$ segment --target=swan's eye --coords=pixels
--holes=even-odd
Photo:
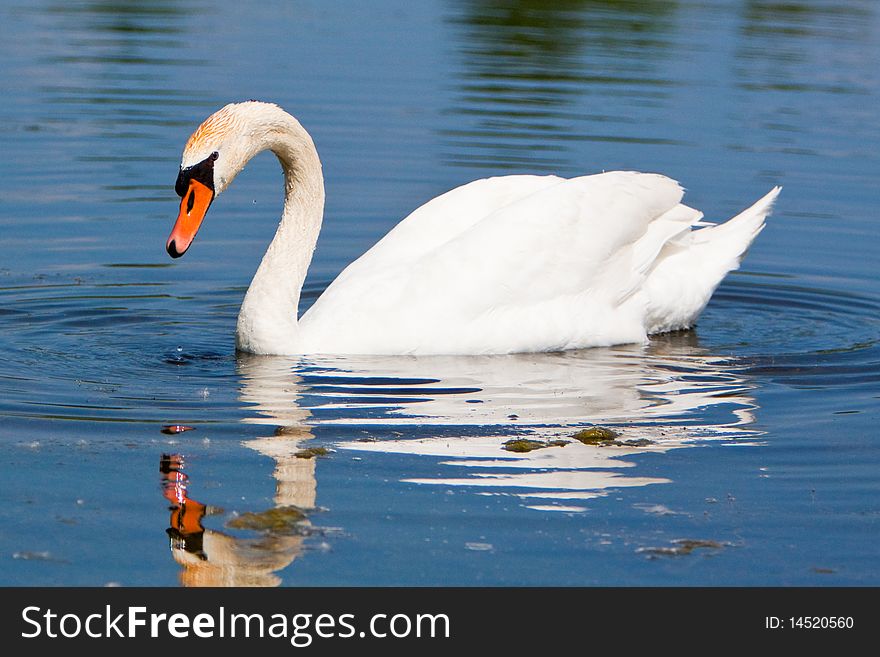
[[[210,189],[214,191],[214,173],[213,169],[214,161],[219,158],[219,153],[215,151],[210,155],[199,163],[180,170],[175,188],[178,195],[182,198],[185,196],[188,189],[190,180],[195,180],[201,183]]]

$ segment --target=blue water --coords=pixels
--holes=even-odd
[[[0,440],[5,449],[0,490],[0,584],[9,585],[704,585],[879,585],[880,453],[877,430],[880,389],[880,295],[877,284],[880,12],[871,0],[775,2],[771,0],[367,3],[347,2],[64,2],[3,0],[0,8],[0,336]],[[327,215],[302,302],[308,306],[338,273],[414,207],[456,185],[495,173],[546,172],[573,175],[620,168],[662,172],[683,182],[687,202],[715,220],[729,217],[779,183],[784,189],[776,210],[740,270],[721,286],[694,331],[656,337],[651,344],[571,353],[480,358],[255,358],[235,355],[233,333],[238,306],[281,211],[281,176],[271,154],[257,157],[215,205],[187,257],[171,262],[163,248],[179,204],[173,189],[182,144],[201,120],[225,103],[251,97],[277,102],[298,117],[315,139],[326,173]],[[502,448],[512,438],[563,439],[594,423],[614,428],[638,446],[564,445],[515,454]],[[298,450],[325,447],[324,456],[297,458]],[[163,434],[166,424],[194,429]]]

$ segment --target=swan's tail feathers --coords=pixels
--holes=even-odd
[[[661,252],[643,287],[645,301],[645,326],[649,334],[690,327],[705,307],[714,291],[728,272],[737,268],[750,245],[762,229],[781,188],[775,186],[769,193],[743,212],[722,224],[701,228],[690,233],[692,240],[689,247],[683,248],[671,240]]]
[[[726,256],[736,260],[731,263],[731,268],[735,268],[742,259],[750,245],[765,226],[765,220],[772,210],[774,204],[781,190],[781,186],[777,186],[751,206],[726,222],[715,226],[704,228],[694,233],[694,244],[712,244],[718,252],[719,256]]]

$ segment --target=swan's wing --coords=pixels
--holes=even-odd
[[[368,251],[341,273],[337,280],[360,274],[361,270],[380,266],[384,263],[412,263],[465,232],[492,214],[533,194],[565,182],[558,176],[510,175],[476,180],[451,190],[428,201],[402,220]]]
[[[660,175],[625,172],[611,172],[561,181],[497,210],[456,237],[413,263],[409,295],[424,281],[440,275],[454,286],[456,298],[467,301],[475,311],[499,305],[525,305],[564,295],[587,291],[613,299],[633,285],[630,274],[648,263],[633,263],[636,244],[646,233],[653,222],[679,204],[683,191],[675,181]],[[678,222],[673,222],[676,234],[682,228]],[[649,259],[649,255],[639,253],[638,258]],[[665,239],[660,230],[655,240]]]
[[[678,204],[684,192],[674,180],[655,174],[612,172],[566,180],[518,176],[477,181],[495,190],[505,189],[507,203],[490,204],[476,185],[455,190],[450,198],[439,197],[427,205],[425,215],[414,213],[371,251],[350,266],[325,292],[303,319],[303,329],[326,340],[340,339],[406,342],[412,351],[437,351],[430,344],[474,339],[484,326],[501,333],[485,338],[500,351],[527,349],[545,342],[547,348],[576,344],[584,312],[611,312],[642,284],[661,248],[699,220],[700,214]],[[640,320],[626,327],[636,340],[643,329]],[[333,345],[338,350],[358,350],[357,346]],[[443,220],[455,223],[455,230],[445,230]],[[518,329],[532,334],[523,341]],[[381,351],[379,346],[371,344],[364,347]],[[438,351],[455,351],[453,345]]]

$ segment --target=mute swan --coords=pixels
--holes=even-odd
[[[684,192],[677,182],[658,174],[617,171],[566,179],[555,176],[511,175],[477,180],[436,197],[410,214],[362,256],[348,266],[299,320],[296,315],[301,291],[323,218],[324,186],[320,160],[312,139],[298,121],[275,104],[249,101],[225,106],[204,121],[186,142],[175,190],[181,197],[180,211],[165,248],[177,259],[188,250],[214,197],[223,192],[251,158],[266,148],[273,151],[281,163],[285,181],[285,201],[280,223],[244,298],[236,326],[236,348],[256,354],[482,354],[550,351],[643,342],[649,334],[691,327],[725,274],[735,268],[761,229],[779,191],[778,186],[741,214],[718,226],[701,222],[703,214],[680,203]]]

